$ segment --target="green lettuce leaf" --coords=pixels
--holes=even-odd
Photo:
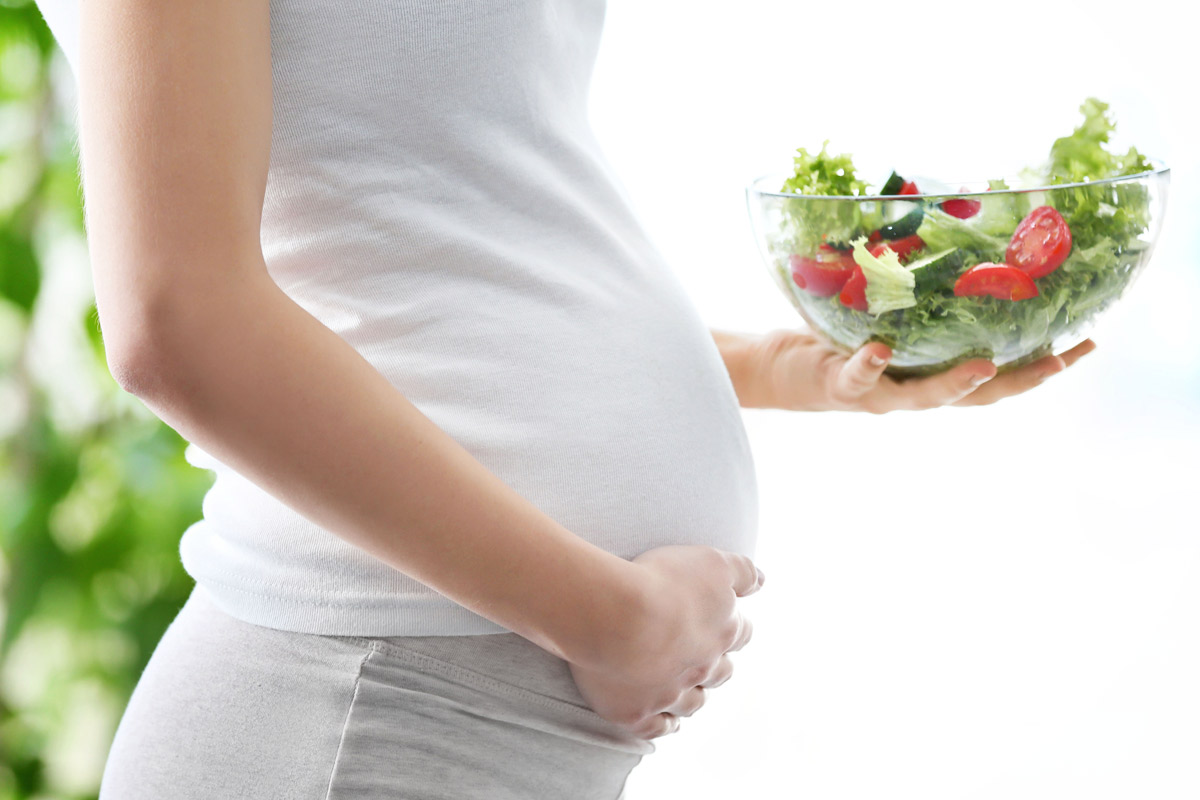
[[[1151,170],[1153,166],[1133,146],[1123,155],[1112,154],[1104,148],[1115,128],[1115,124],[1108,114],[1109,105],[1095,98],[1087,98],[1079,108],[1085,119],[1070,136],[1061,137],[1054,142],[1051,148],[1049,166],[1049,179],[1054,184],[1082,182],[1140,173]]]
[[[976,218],[983,213],[967,219],[960,219],[932,206],[926,210],[917,234],[931,251],[958,248],[974,256],[973,264],[988,261],[1002,261],[1010,239],[1012,228],[1002,237],[982,230]],[[992,201],[999,198],[986,198]],[[1013,229],[1019,221],[1013,223]]]
[[[1091,97],[1081,107],[1084,119],[1071,135],[1055,140],[1047,163],[1016,175],[1017,190],[1079,182],[1085,185],[993,196],[981,195],[981,212],[963,221],[930,203],[917,232],[929,253],[948,259],[938,280],[907,282],[917,261],[906,268],[893,255],[876,258],[866,251],[864,238],[880,222],[857,203],[844,203],[836,214],[829,209],[830,201],[799,200],[783,218],[790,245],[816,248],[821,241],[853,242],[855,259],[867,277],[868,314],[845,307],[837,297],[819,298],[804,294],[800,298],[830,337],[854,349],[869,340],[881,341],[894,348],[893,371],[902,374],[934,374],[970,358],[987,357],[1012,367],[1049,353],[1047,342],[1086,331],[1093,317],[1120,297],[1149,258],[1150,246],[1142,237],[1150,225],[1150,189],[1146,183],[1113,184],[1106,179],[1154,170],[1154,166],[1133,147],[1124,153],[1111,153],[1105,147],[1114,128],[1105,104]],[[1002,262],[1014,229],[1029,211],[1043,204],[1055,207],[1069,226],[1073,249],[1059,268],[1037,280],[1038,296],[1015,302],[991,297],[954,297],[954,272],[984,261]],[[805,155],[810,192],[823,180],[822,193],[835,194],[830,186],[836,177],[846,194],[854,192],[852,170],[823,150],[816,156]],[[829,174],[836,159],[843,174]],[[998,181],[989,183],[995,191],[1007,186]],[[932,256],[926,256],[924,269],[933,268]]]
[[[866,281],[865,295],[868,303],[868,313],[876,315],[889,311],[916,305],[916,299],[914,294],[915,276],[900,263],[898,255],[889,247],[885,247],[877,258],[866,249],[867,236],[863,236],[852,240],[854,261],[862,268]]]
[[[787,235],[787,246],[792,253],[813,256],[822,243],[848,249],[848,242],[866,225],[876,224],[877,212],[864,216],[861,203],[802,198],[792,198],[785,201],[782,209]],[[866,196],[867,183],[856,177],[850,154],[829,154],[827,139],[818,154],[810,154],[805,148],[798,148],[794,161],[794,174],[785,181],[780,191],[805,195],[832,196]]]
[[[781,191],[807,195],[866,195],[867,183],[855,177],[855,169],[849,154],[831,154],[826,150],[830,141],[826,139],[819,154],[809,154],[805,148],[798,148],[794,161],[794,175],[785,181]]]

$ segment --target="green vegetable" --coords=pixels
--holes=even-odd
[[[975,256],[974,264],[984,261],[1002,262],[1011,236],[1011,232],[1019,221],[1013,223],[1007,236],[997,236],[983,231],[976,220],[982,213],[967,219],[959,219],[935,207],[927,208],[917,234],[925,243],[927,247],[936,250],[951,248],[962,248]]]
[[[1012,193],[991,195],[983,195],[977,198],[981,203],[980,212],[969,220],[980,232],[1009,240],[1018,223],[1033,209],[1030,194]],[[1008,189],[1006,183],[1002,180],[989,181],[989,187],[993,190]]]
[[[922,220],[924,212],[922,208],[918,207],[894,222],[883,226],[879,230],[880,236],[886,240],[890,240],[902,238],[915,234],[918,230]]]
[[[879,257],[873,255],[866,249],[867,236],[862,236],[851,241],[854,261],[861,267],[866,278],[866,286],[865,293],[868,305],[868,313],[875,315],[896,309],[911,307],[917,303],[914,293],[915,277],[907,268],[900,264],[897,254],[889,248],[885,248]]]
[[[1057,139],[1052,145],[1048,170],[1050,182],[1055,184],[1091,181],[1149,171],[1153,167],[1133,146],[1123,155],[1112,154],[1102,147],[1107,143],[1115,125],[1106,112],[1110,106],[1094,98],[1088,98],[1079,108],[1085,119],[1071,135]]]
[[[850,154],[831,155],[826,151],[830,140],[826,140],[818,154],[812,155],[803,148],[798,148],[794,161],[794,175],[785,181],[781,191],[809,195],[866,195],[867,183],[856,178]]]
[[[791,252],[812,257],[823,243],[843,247],[863,225],[872,225],[878,217],[878,212],[864,216],[860,203],[820,203],[808,205],[803,214],[796,213],[797,205],[792,202],[785,202],[782,209],[791,235],[787,242]],[[794,161],[794,175],[785,181],[780,191],[806,195],[829,196],[866,196],[867,182],[858,179],[849,154],[832,155],[826,150],[830,141],[826,140],[818,154],[811,154],[803,148],[798,148]]]
[[[1091,247],[1107,238],[1119,249],[1126,248],[1147,227],[1149,220],[1148,194],[1145,186],[1133,183],[1117,186],[1103,184],[1067,188],[1056,194],[1056,207],[1070,228],[1076,249]],[[1047,170],[1049,184],[1059,184],[1099,180],[1150,171],[1154,168],[1133,146],[1123,155],[1114,155],[1103,148],[1115,126],[1106,114],[1109,105],[1090,97],[1080,108],[1086,120],[1070,136],[1057,139],[1052,147]]]
[[[902,176],[893,171],[878,193],[881,195],[899,195],[905,181]]]
[[[927,248],[905,267],[887,250],[879,259],[867,252],[865,234],[880,228],[883,203],[873,203],[874,214],[862,212],[861,204],[794,198],[786,201],[782,232],[791,244],[815,247],[822,241],[850,242],[867,281],[867,313],[845,307],[837,297],[819,298],[799,291],[794,299],[830,338],[852,348],[870,340],[886,342],[895,352],[889,371],[898,374],[933,374],[972,357],[994,358],[1005,369],[1045,355],[1050,341],[1084,331],[1093,316],[1116,300],[1148,258],[1148,245],[1141,237],[1150,225],[1150,191],[1145,183],[1106,184],[1103,180],[1155,169],[1134,147],[1119,155],[1104,149],[1113,128],[1105,103],[1090,97],[1080,108],[1084,119],[1071,135],[1055,140],[1045,165],[1018,174],[1015,188],[1088,182],[1082,186],[1050,190],[978,196],[980,212],[966,219],[956,218],[930,203],[892,223],[892,227],[920,220],[916,231]],[[1063,217],[1072,233],[1072,252],[1058,269],[1036,280],[1040,294],[1017,303],[990,297],[954,297],[954,279],[960,272],[983,261],[1002,262],[1016,226],[1033,208],[1051,204]],[[815,157],[800,151],[794,184],[813,194],[849,194],[866,191],[855,178],[849,155],[830,156],[823,150]],[[1002,180],[989,183],[994,192],[1008,188]],[[834,205],[851,208],[832,211]]]
[[[962,270],[964,259],[959,248],[953,247],[935,253],[917,261],[911,262],[905,266],[915,277],[915,294],[921,294],[942,289],[952,289],[954,279]]]

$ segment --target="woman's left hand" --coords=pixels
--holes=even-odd
[[[778,329],[767,334],[761,343],[761,376],[766,382],[767,407],[795,410],[853,410],[879,414],[891,411],[931,409],[947,405],[964,406],[991,404],[1003,398],[1025,392],[1066,368],[1096,347],[1091,338],[1058,356],[1050,355],[998,377],[995,365],[987,359],[973,359],[934,376],[898,380],[883,374],[892,353],[890,348],[881,343],[867,343],[849,358],[814,333]]]

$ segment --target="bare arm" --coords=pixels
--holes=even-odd
[[[585,661],[598,635],[636,609],[631,564],[571,533],[519,495],[419,411],[352,347],[289,298],[268,275],[258,239],[272,126],[268,0],[207,0],[187,3],[150,0],[109,0],[81,3],[80,144],[93,275],[110,368],[117,380],[173,428],[311,520],[494,622],[515,631],[562,658]]]
[[[736,600],[762,585],[750,558],[700,545],[653,547],[628,562],[574,535],[511,489],[423,414],[354,349],[282,292],[267,273],[259,239],[272,124],[268,0],[83,0],[81,7],[80,145],[94,282],[109,363],[117,379],[173,428],[309,519],[482,616],[508,628],[567,661],[581,692],[598,714],[648,738],[670,732],[732,674],[729,653],[747,644],[753,627],[737,611]]]

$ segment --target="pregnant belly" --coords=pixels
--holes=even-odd
[[[752,556],[757,528],[757,490],[753,462],[737,400],[716,348],[704,326],[689,325],[660,330],[658,336],[627,341],[615,333],[601,340],[578,336],[510,338],[492,348],[486,359],[441,365],[435,373],[408,370],[401,374],[426,376],[403,387],[416,405],[506,483],[572,532],[621,557],[630,558],[652,547],[669,544],[704,544]]]

